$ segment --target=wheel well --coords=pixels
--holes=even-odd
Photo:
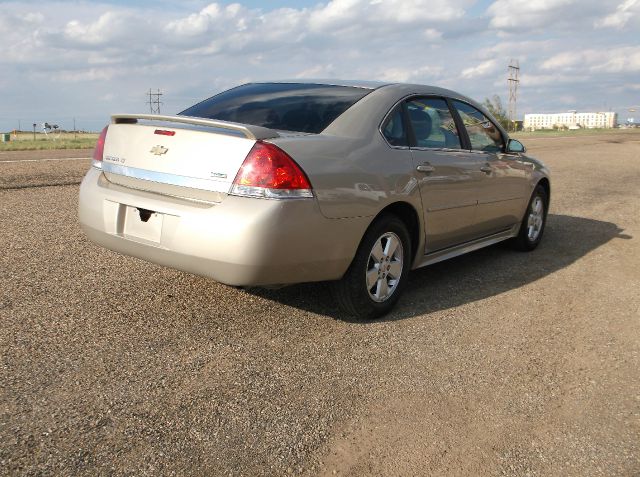
[[[385,213],[389,213],[397,216],[404,222],[407,227],[410,236],[413,258],[416,258],[417,250],[420,240],[420,229],[418,215],[414,207],[408,203],[404,202],[396,202],[389,205],[380,212],[376,218]]]
[[[538,185],[541,185],[545,190],[547,197],[547,211],[549,208],[551,195],[550,197],[550,185],[549,180],[545,177],[538,182]]]

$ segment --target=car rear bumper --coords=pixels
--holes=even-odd
[[[209,277],[226,284],[241,286],[284,284],[339,279],[346,271],[371,218],[341,219],[327,219],[321,214],[315,199],[286,200],[271,200],[228,196],[220,203],[205,203],[127,188],[108,181],[99,170],[91,168],[80,186],[79,217],[82,228],[92,241],[114,251],[187,272]],[[139,208],[154,212],[147,222],[140,221]]]

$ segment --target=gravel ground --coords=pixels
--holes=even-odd
[[[63,149],[61,150],[47,150],[25,151],[0,151],[0,162],[16,160],[36,160],[49,159],[72,158],[80,158],[91,157],[93,151],[90,149]]]
[[[81,149],[64,150],[15,151],[0,152],[0,189],[15,189],[56,185],[72,185],[79,184],[90,165],[90,158],[93,150]]]
[[[76,219],[78,185],[45,186],[76,182],[89,163],[78,161],[0,164],[0,339],[0,473],[31,475],[111,474],[308,475],[640,475],[640,134],[632,132],[589,137],[526,139],[531,154],[543,159],[553,170],[552,207],[543,243],[533,254],[516,253],[500,245],[411,273],[411,284],[397,309],[386,320],[358,324],[337,316],[325,284],[306,284],[274,291],[237,289],[99,249],[84,238]]]

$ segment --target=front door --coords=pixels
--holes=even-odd
[[[482,180],[478,185],[478,205],[476,219],[476,226],[484,236],[503,231],[519,223],[526,206],[527,175],[527,166],[518,160],[518,156],[505,153],[505,142],[499,129],[481,111],[466,103],[455,100],[452,102],[464,125],[469,139],[472,154],[476,156],[483,174]]]

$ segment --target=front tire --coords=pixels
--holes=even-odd
[[[530,200],[517,237],[514,238],[512,243],[515,249],[522,251],[531,251],[535,249],[541,241],[546,222],[548,207],[548,195],[546,189],[541,185],[537,185]]]
[[[380,217],[370,226],[363,239],[350,266],[342,280],[333,283],[333,293],[342,311],[351,316],[364,320],[378,318],[388,313],[396,304],[405,286],[412,263],[411,241],[406,225],[395,215],[388,214]]]

